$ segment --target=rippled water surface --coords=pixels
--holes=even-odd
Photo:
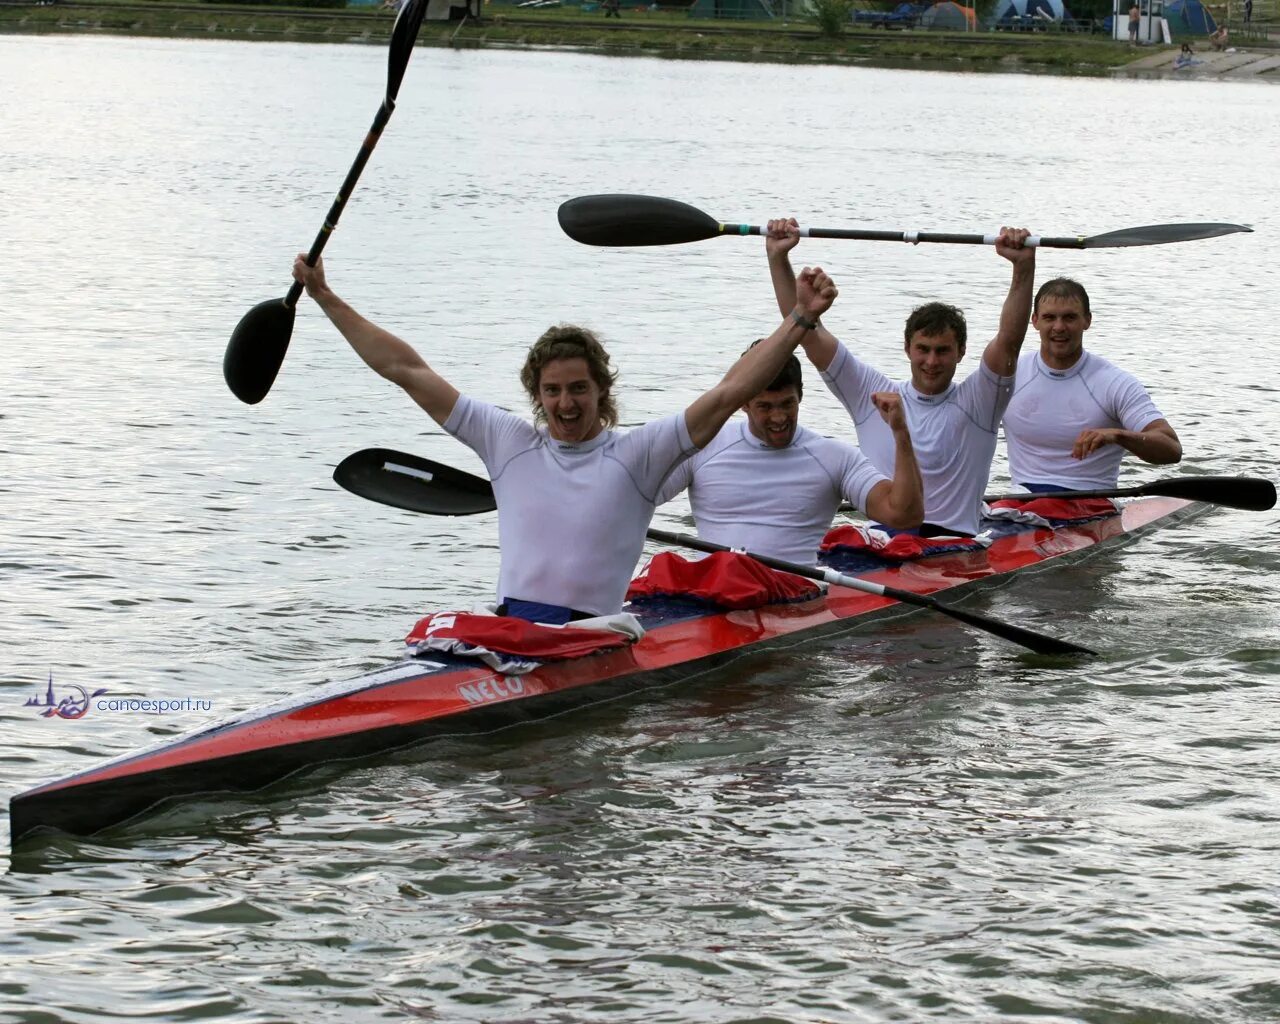
[[[966,606],[1100,648],[1088,665],[1050,663],[922,613],[541,723],[319,771],[255,795],[190,804],[89,841],[49,838],[22,847],[0,879],[0,1013],[19,1021],[181,1020],[700,1021],[1255,1021],[1280,1018],[1276,870],[1280,852],[1278,513],[1216,512],[1087,560],[974,595]],[[228,331],[250,305],[285,292],[292,253],[309,245],[378,105],[387,73],[382,48],[61,37],[0,37],[4,311],[0,319],[0,788],[3,796],[269,700],[388,662],[419,612],[484,597],[497,569],[493,519],[428,520],[361,502],[329,482],[332,468],[351,449],[384,444],[478,469],[475,458],[361,365],[306,301],[280,379],[263,405],[243,407],[225,391],[219,366]],[[727,240],[649,251],[587,250],[558,233],[555,207],[576,194],[628,190],[682,198],[729,222],[793,213],[814,226],[984,231],[1009,222],[1057,236],[1192,219],[1254,223],[1257,233],[1161,248],[1040,253],[1040,272],[1079,275],[1095,297],[1090,345],[1139,373],[1184,438],[1186,472],[1276,475],[1275,307],[1280,284],[1274,176],[1280,117],[1270,90],[1245,83],[1138,82],[604,59],[574,55],[422,50],[413,59],[391,124],[326,254],[331,280],[358,308],[410,338],[460,387],[519,408],[516,368],[531,338],[558,319],[597,325],[622,368],[623,418],[630,424],[680,408],[775,320],[759,241]],[[899,326],[913,303],[939,297],[964,305],[977,336],[990,335],[1008,275],[989,248],[810,242],[799,253],[828,267],[843,289],[829,320],[887,369],[902,370]],[[23,704],[53,682],[142,697],[209,700],[210,711],[44,720]],[[826,432],[849,432],[842,412],[812,377],[804,419]]]

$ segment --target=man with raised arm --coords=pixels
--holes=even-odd
[[[792,354],[779,375],[743,406],[745,421],[729,421],[706,447],[676,468],[661,489],[659,505],[687,488],[698,534],[705,540],[810,566],[816,564],[819,546],[842,500],[846,500],[887,526],[905,529],[921,525],[924,509],[922,484],[899,394],[888,392],[871,396],[895,442],[893,480],[887,479],[856,447],[812,432],[797,423],[803,390],[801,362]]]
[[[592,331],[568,325],[550,328],[531,348],[520,376],[534,411],[535,423],[459,392],[405,342],[365,319],[328,287],[322,262],[311,268],[300,253],[292,272],[367,365],[401,388],[441,426],[479,454],[490,474],[498,507],[501,560],[497,593],[503,613],[547,624],[618,613],[639,558],[661,484],[676,466],[714,438],[733,412],[775,378],[788,356],[838,294],[833,281],[818,267],[800,274],[795,303],[774,333],[743,355],[720,381],[682,412],[622,433],[616,431],[615,374],[604,349]]]
[[[957,385],[953,379],[966,350],[967,326],[961,310],[940,302],[930,302],[912,311],[904,328],[904,348],[911,368],[911,379],[897,382],[855,356],[821,324],[802,341],[806,354],[853,420],[861,450],[882,473],[893,474],[897,440],[876,407],[875,394],[896,391],[901,400],[924,485],[925,515],[920,536],[973,536],[979,532],[983,496],[995,450],[999,424],[1011,394],[1019,352],[1028,327],[1035,270],[1035,249],[1025,246],[1029,231],[1002,227],[996,245],[997,254],[1012,264],[1012,279],[994,338],[985,347],[979,366]],[[795,304],[797,282],[788,256],[801,237],[795,219],[770,220],[765,246],[778,305]]]
[[[1088,292],[1074,279],[1056,278],[1044,283],[1034,297],[1032,323],[1040,335],[1040,350],[1024,354],[1019,361],[1015,389],[1003,420],[1012,481],[1017,485],[1036,492],[1116,489],[1122,460],[1128,452],[1151,464],[1179,463],[1183,452],[1177,435],[1138,379],[1098,355],[1084,350],[1082,337],[1092,324]]]

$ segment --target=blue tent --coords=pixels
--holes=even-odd
[[[1164,7],[1164,15],[1169,25],[1171,35],[1211,35],[1217,28],[1214,18],[1199,0],[1173,0]]]
[[[921,2],[910,2],[903,0],[890,11],[878,10],[852,10],[852,19],[855,24],[873,27],[896,28],[912,28],[918,23],[921,17],[931,6],[929,0]]]

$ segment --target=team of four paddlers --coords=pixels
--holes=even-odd
[[[625,432],[616,430],[615,372],[597,336],[582,326],[553,326],[531,346],[521,376],[536,422],[458,392],[412,346],[365,319],[328,287],[322,262],[311,268],[300,254],[292,271],[362,359],[378,373],[399,386],[444,429],[477,452],[489,472],[498,504],[501,561],[497,592],[499,613],[552,625],[619,612],[656,507],[687,488],[698,532],[703,539],[811,566],[840,503],[848,501],[886,528],[927,537],[972,537],[981,531],[983,497],[1003,420],[1012,481],[1030,493],[1114,489],[1125,453],[1157,465],[1179,462],[1179,438],[1138,380],[1082,345],[1091,320],[1088,293],[1074,280],[1055,277],[1034,292],[1035,253],[1025,229],[1002,228],[995,249],[1013,270],[996,332],[976,369],[958,383],[954,378],[967,346],[967,323],[959,308],[929,301],[909,314],[903,334],[911,379],[896,381],[852,354],[820,320],[837,297],[837,286],[820,267],[793,271],[789,255],[802,236],[794,219],[777,219],[769,222],[765,250],[782,321],[772,334],[749,347],[718,383],[681,412]],[[798,424],[802,386],[799,346],[852,418],[859,446],[821,436]],[[1020,354],[1029,322],[1040,334],[1039,351]],[[746,420],[729,421],[742,408]]]

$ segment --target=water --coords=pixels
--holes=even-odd
[[[263,794],[191,805],[93,840],[45,839],[24,850],[1,879],[0,1012],[11,1020],[884,1021],[1254,1021],[1280,1018],[1277,940],[1278,514],[1223,511],[1083,562],[976,595],[967,606],[1104,650],[1089,665],[1053,665],[925,614],[544,723],[317,772]],[[219,366],[228,331],[249,306],[286,291],[292,253],[309,245],[377,107],[386,79],[381,48],[70,37],[0,38],[4,252],[0,427],[0,781],[5,795],[266,701],[388,662],[418,613],[484,597],[497,569],[492,519],[428,520],[362,502],[330,483],[331,468],[352,449],[383,444],[479,470],[478,461],[363,367],[305,301],[280,378],[264,404],[245,408],[225,392]],[[1193,219],[1254,223],[1257,233],[1160,248],[1040,253],[1040,272],[1079,275],[1095,297],[1090,345],[1140,374],[1184,439],[1186,472],[1275,475],[1276,382],[1270,337],[1280,265],[1272,187],[1279,116],[1266,88],[1246,83],[1108,81],[422,50],[409,68],[396,113],[327,252],[331,282],[363,312],[408,337],[460,387],[520,409],[516,369],[531,337],[560,319],[600,327],[622,370],[623,418],[630,424],[682,407],[775,319],[759,241],[741,239],[626,253],[577,247],[557,231],[555,206],[578,193],[627,190],[684,199],[729,222],[792,214],[815,226],[984,231],[1007,222],[1058,235]],[[824,263],[843,289],[828,321],[884,368],[901,372],[900,325],[914,302],[941,297],[966,307],[976,340],[990,335],[1008,275],[989,248],[805,242],[797,258]],[[95,712],[77,723],[42,720],[22,704],[53,680],[137,697],[208,699],[212,710],[150,717]],[[805,423],[847,434],[842,412],[811,376]]]

